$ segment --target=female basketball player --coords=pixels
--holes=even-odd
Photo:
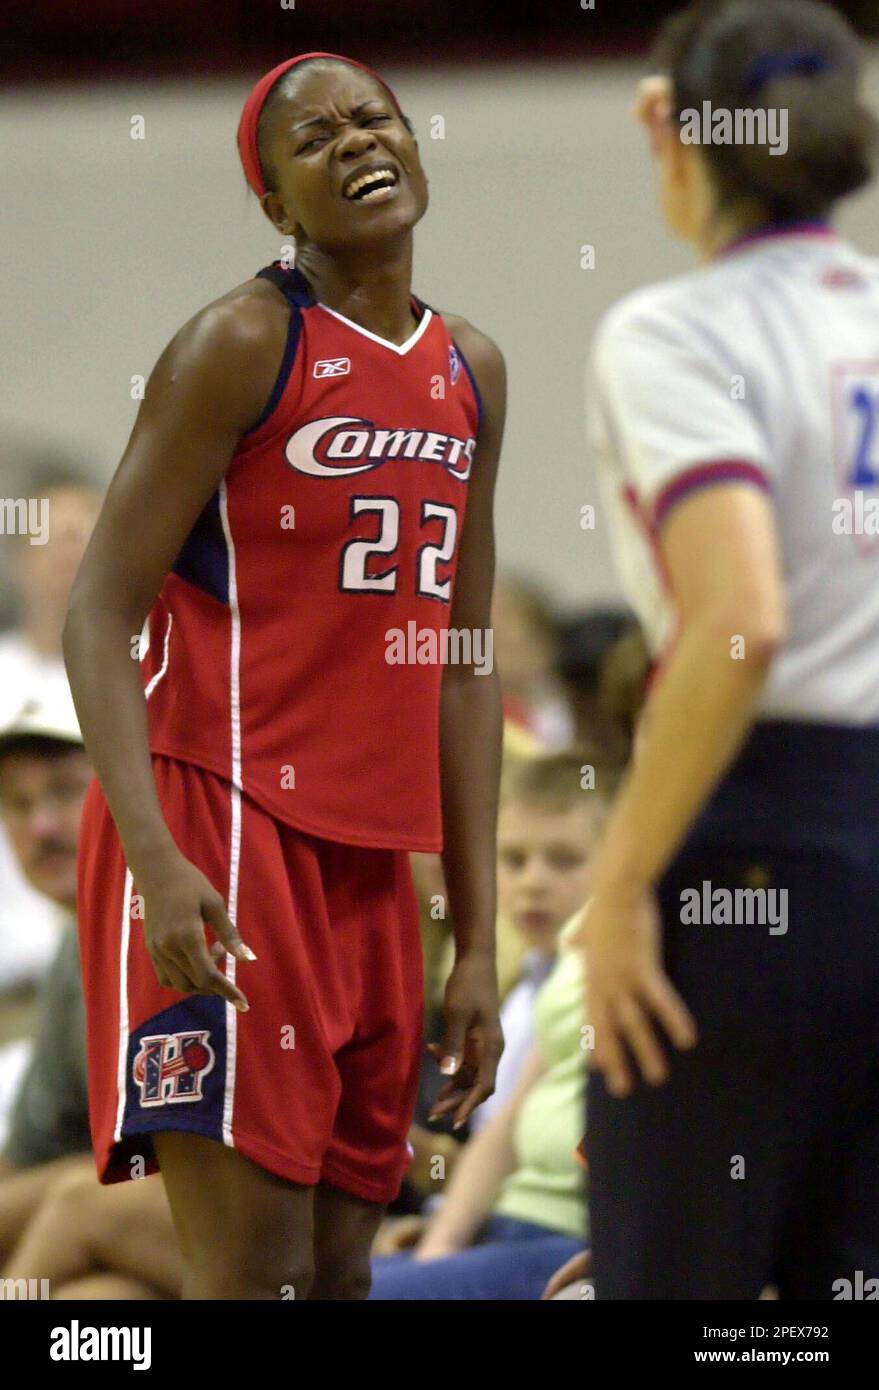
[[[296,242],[296,269],[277,263],[198,313],[161,354],[75,587],[64,637],[68,671],[98,777],[83,816],[80,912],[89,1033],[93,1135],[101,1180],[112,1182],[161,1166],[183,1252],[186,1298],[350,1298],[366,1296],[371,1235],[401,1180],[420,1060],[420,940],[407,851],[441,848],[459,949],[447,993],[442,1069],[450,1078],[439,1108],[461,1122],[491,1090],[500,1047],[493,953],[493,856],[500,717],[498,682],[468,659],[441,667],[443,633],[451,626],[476,640],[488,624],[493,570],[492,497],[504,416],[504,371],[499,349],[462,319],[438,315],[410,293],[414,228],[427,208],[427,185],[415,140],[393,94],[374,73],[338,55],[305,55],[269,72],[250,93],[239,126],[239,149],[248,180],[277,231]],[[130,655],[149,612],[145,688]]]
[[[704,263],[696,272],[630,296],[603,321],[594,350],[590,423],[625,581],[662,660],[633,761],[597,856],[584,927],[596,1066],[590,1081],[587,1142],[597,1296],[605,1298],[757,1298],[767,1282],[788,1298],[832,1298],[879,1273],[879,555],[876,539],[848,524],[879,488],[879,268],[835,234],[826,221],[838,200],[868,181],[875,126],[858,100],[858,42],[837,12],[808,0],[724,0],[688,7],[664,33],[661,77],[644,88],[640,110],[657,154],[665,219]],[[787,150],[764,143],[697,144],[683,135],[709,110],[715,134],[728,114],[748,110],[788,118]]]

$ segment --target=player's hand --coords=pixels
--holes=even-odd
[[[223,974],[217,962],[228,952],[243,961],[256,959],[250,948],[246,946],[229,918],[223,898],[200,870],[180,854],[147,882],[137,885],[143,891],[145,941],[160,984],[184,994],[220,995],[242,1012],[249,1007],[243,992]],[[217,939],[209,949],[205,933],[205,923],[210,927]]]
[[[442,1043],[429,1045],[428,1049],[438,1061],[442,1071],[451,1078],[442,1088],[428,1118],[432,1121],[454,1112],[453,1129],[461,1128],[475,1108],[494,1092],[497,1068],[504,1045],[500,1023],[495,960],[493,954],[466,955],[456,961],[446,985],[443,1009],[446,1030]]]
[[[608,1090],[619,1098],[630,1093],[639,1077],[651,1085],[661,1085],[668,1077],[668,1059],[657,1025],[677,1049],[693,1048],[697,1039],[696,1025],[689,1011],[662,968],[661,923],[653,892],[605,891],[597,890],[584,910],[578,939],[585,952],[586,984],[586,1019],[594,1030],[594,1049],[590,1054],[590,1065],[603,1073]]]
[[[655,75],[646,78],[639,83],[636,100],[632,113],[635,119],[647,130],[652,154],[656,157],[660,151],[663,132],[671,120],[673,90],[671,80],[667,76]]]

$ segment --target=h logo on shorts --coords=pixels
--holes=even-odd
[[[168,1103],[198,1102],[203,1098],[202,1082],[215,1064],[216,1054],[208,1042],[210,1030],[191,1030],[177,1033],[150,1036],[142,1038],[140,1050],[133,1062],[133,1079],[140,1089],[140,1105],[144,1107],[159,1106]]]

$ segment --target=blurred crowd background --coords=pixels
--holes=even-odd
[[[510,369],[510,413],[498,501],[499,578],[493,621],[507,720],[504,812],[501,817],[499,967],[511,1056],[497,1104],[470,1136],[429,1133],[424,1123],[439,1080],[427,1066],[413,1145],[416,1160],[382,1250],[430,1249],[430,1214],[466,1146],[509,1105],[483,1151],[497,1167],[495,1188],[454,1227],[456,1240],[473,1239],[496,1217],[548,1225],[576,1247],[583,1220],[572,1153],[580,1111],[577,1084],[546,1055],[533,1083],[554,1086],[551,1115],[567,1107],[555,1150],[535,1155],[525,1123],[518,1154],[509,1134],[528,1096],[515,1088],[540,1029],[534,1003],[552,973],[559,932],[584,895],[584,852],[601,815],[579,824],[582,768],[596,769],[596,806],[605,805],[628,756],[650,664],[636,624],[619,600],[584,438],[581,382],[589,341],[600,314],[629,289],[686,268],[685,256],[658,225],[647,152],[628,114],[636,81],[647,71],[650,31],[675,3],[458,3],[450,7],[411,0],[297,0],[296,4],[89,0],[63,7],[45,0],[7,0],[1,105],[6,173],[1,278],[7,321],[0,356],[0,809],[0,1147],[0,1268],[45,1277],[83,1297],[175,1297],[175,1266],[162,1255],[113,1256],[121,1248],[116,1203],[144,1200],[97,1188],[87,1150],[77,978],[58,950],[72,934],[76,779],[60,783],[59,758],[83,757],[59,712],[67,695],[59,643],[67,594],[110,477],[136,414],[138,387],[175,331],[192,313],[282,253],[276,234],[245,187],[233,140],[241,104],[255,77],[297,51],[340,51],[374,65],[388,78],[415,124],[431,185],[431,207],[416,236],[416,291],[435,307],[462,313],[500,342]],[[417,855],[414,869],[422,902],[430,1036],[437,1036],[451,938],[438,859]],[[869,251],[876,250],[877,185],[846,208],[843,229]],[[13,502],[49,498],[51,523],[45,545],[13,533]],[[37,702],[55,735],[27,739],[14,723],[28,702]],[[840,4],[866,36],[879,36],[878,0]],[[577,1018],[570,996],[552,1013],[581,1069]],[[165,1236],[161,1193],[144,1205],[140,1228]],[[80,1222],[94,1235],[87,1255],[58,1249]],[[871,49],[867,92],[879,108],[879,51]],[[48,792],[28,798],[40,777],[26,757],[46,762]],[[531,1128],[556,1124],[536,1102]],[[131,139],[136,116],[143,117],[143,139]]]

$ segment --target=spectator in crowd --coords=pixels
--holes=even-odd
[[[498,839],[498,892],[499,922],[518,939],[517,970],[499,981],[505,1046],[498,1071],[495,1094],[476,1111],[470,1121],[468,1135],[475,1134],[511,1095],[534,1040],[532,1022],[534,998],[556,960],[558,932],[586,895],[588,851],[600,821],[602,800],[581,788],[582,757],[574,752],[522,759],[507,758],[503,777]],[[439,1086],[423,1087],[410,1137],[414,1155],[407,1177],[407,1200],[393,1208],[396,1214],[418,1212],[424,1198],[442,1193],[460,1154],[462,1136],[456,1137],[427,1123]],[[419,1221],[402,1224],[393,1215],[379,1233],[374,1248],[377,1253],[390,1253],[409,1237],[417,1238],[423,1227]],[[431,891],[430,901],[442,898],[442,879],[424,879],[425,866],[419,866],[415,881]],[[499,960],[512,957],[509,950],[499,953]]]
[[[429,1014],[441,1006],[443,992],[453,959],[453,938],[452,925],[446,910],[447,897],[440,854],[412,853],[411,858],[413,877],[421,911],[421,926],[424,955],[426,1009]],[[505,996],[516,982],[527,945],[521,934],[501,911],[496,932],[498,983],[501,999]],[[540,753],[540,744],[524,729],[507,720],[503,734],[503,761],[504,775]]]
[[[46,1278],[52,1299],[63,1301],[172,1301],[180,1298],[182,1270],[180,1250],[160,1175],[156,1173],[136,1181],[103,1186],[98,1183],[91,1155],[87,1170],[81,1162],[60,1174],[48,1189],[2,1273],[4,1279]]]
[[[591,1279],[592,1269],[591,1251],[583,1250],[573,1256],[549,1279],[541,1297],[543,1301],[569,1301],[587,1299],[594,1299],[594,1285]]]
[[[533,1013],[537,992],[552,970],[557,956],[559,933],[587,896],[589,854],[599,828],[603,806],[601,795],[588,785],[591,771],[580,752],[548,754],[508,769],[503,783],[498,829],[498,905],[526,945],[515,986],[506,993],[500,1015],[506,1044],[498,1070],[494,1094],[475,1112],[470,1123],[471,1134],[478,1132],[512,1096],[525,1060],[534,1046]]]
[[[557,670],[566,693],[574,724],[574,741],[596,759],[621,769],[628,759],[638,713],[643,702],[649,667],[649,656],[636,619],[623,609],[595,607],[565,620],[560,625]]]
[[[0,499],[3,510],[3,553],[15,593],[18,613],[16,626],[0,635],[0,723],[10,718],[36,681],[66,691],[67,683],[61,652],[61,633],[69,592],[100,507],[100,491],[79,473],[60,464],[18,482],[22,496]],[[31,1023],[33,986],[48,966],[58,943],[57,915],[46,897],[34,891],[18,869],[5,832],[0,825],[0,1016],[0,1041],[19,1035]]]
[[[411,860],[421,919],[421,931],[424,956],[425,1037],[428,1043],[440,1043],[444,1028],[442,1006],[444,989],[455,957],[452,924],[446,909],[447,895],[439,854],[412,854]],[[438,1190],[432,1174],[435,1156],[440,1152],[450,1168],[468,1131],[454,1134],[446,1126],[427,1128],[428,1117],[445,1079],[432,1062],[422,1068],[414,1120],[409,1137],[413,1157],[400,1194],[389,1210],[394,1214],[418,1212],[425,1198]],[[499,997],[502,1001],[516,983],[529,944],[502,908],[496,921],[496,961]],[[503,766],[508,771],[539,752],[539,744],[526,730],[507,720],[503,730]]]
[[[45,489],[39,492],[35,484],[61,477],[77,482],[86,477],[85,466],[77,468],[66,443],[62,446],[36,436],[29,430],[16,431],[5,422],[0,431],[0,485],[3,527],[0,540],[10,543],[0,544],[0,632],[7,630],[18,621],[21,610],[21,599],[18,593],[18,566],[13,541],[17,531],[17,505],[19,500],[45,496]]]
[[[77,838],[82,802],[92,774],[67,688],[50,681],[32,685],[33,693],[0,731],[0,818],[5,823],[17,861],[31,885],[58,905],[66,915],[60,946],[44,981],[31,1060],[17,1092],[0,1161],[0,1264],[5,1278],[48,1278],[53,1298],[111,1299],[169,1298],[178,1296],[181,1260],[160,1178],[105,1188],[97,1182],[88,1124],[84,1015],[75,920]]]
[[[69,1169],[71,1160],[91,1166],[87,1106],[84,1020],[75,925],[76,862],[79,818],[91,771],[81,740],[71,699],[65,688],[49,682],[48,686],[31,685],[34,692],[0,730],[0,815],[22,873],[35,890],[54,902],[65,915],[57,955],[43,983],[35,1045],[9,1115],[4,1151],[0,1159],[0,1260],[16,1241],[41,1200],[58,1176]]]
[[[61,648],[61,634],[70,590],[93,528],[101,502],[101,490],[77,472],[58,468],[32,478],[26,498],[4,499],[4,540],[11,565],[18,610],[15,626],[0,636],[0,691],[7,708],[0,713],[8,715],[20,692],[34,679],[66,683]]]
[[[535,1045],[522,1069],[514,1095],[464,1147],[449,1182],[447,1195],[437,1211],[426,1221],[414,1252],[373,1257],[372,1300],[538,1300],[552,1274],[582,1250],[586,1216],[584,1173],[574,1154],[581,1137],[585,1082],[585,1056],[582,1031],[583,985],[581,953],[569,940],[579,927],[579,913],[562,932],[559,961],[534,1000]],[[413,1217],[403,1223],[401,1239],[411,1240]]]
[[[600,663],[598,693],[599,707],[612,721],[621,738],[620,764],[624,765],[635,742],[637,725],[645,701],[652,668],[649,653],[641,627],[634,621],[626,627],[606,651]]]
[[[505,574],[496,579],[492,609],[493,653],[500,675],[506,720],[531,733],[540,746],[548,750],[564,748],[570,744],[574,730],[566,692],[556,673],[559,634],[551,603],[539,586],[516,574]]]

